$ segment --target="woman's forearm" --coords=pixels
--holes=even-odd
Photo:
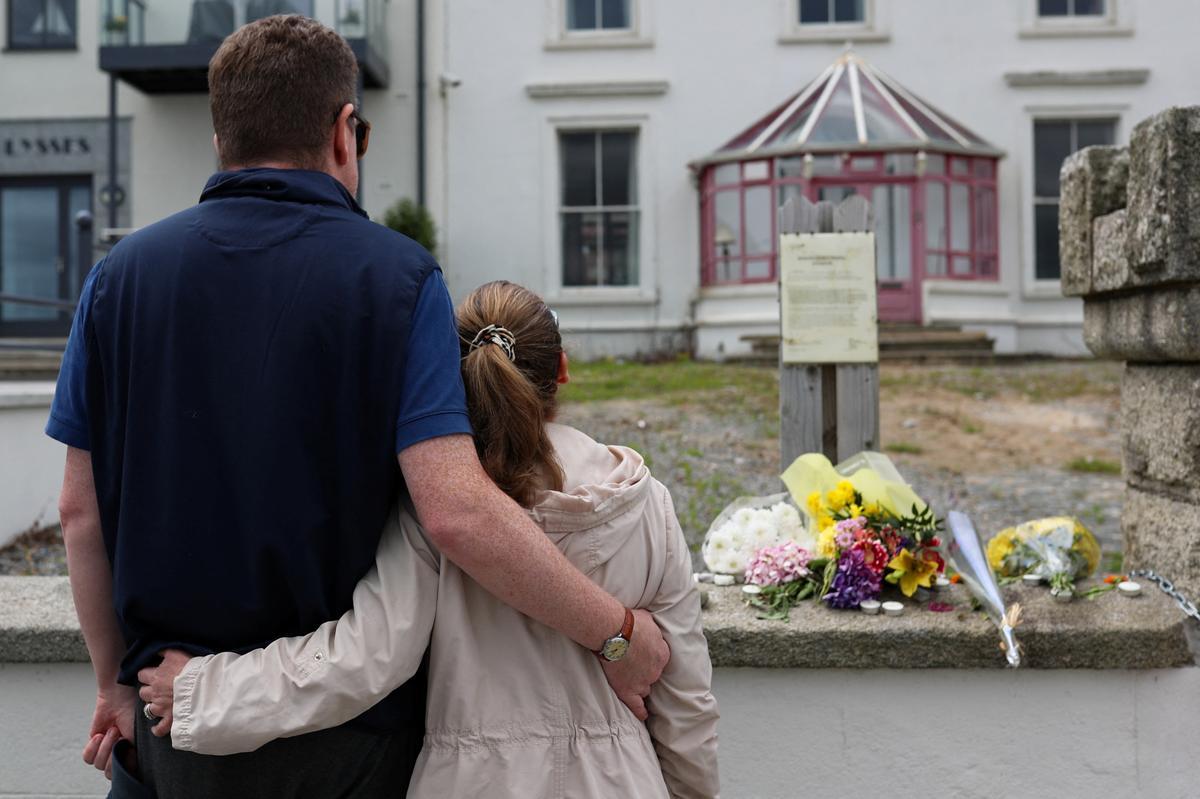
[[[193,659],[175,680],[171,737],[174,748],[205,754],[226,754],[251,751],[272,740],[338,726],[360,715],[409,679],[418,670],[429,642],[437,599],[438,572],[435,557],[422,541],[415,522],[406,518],[403,527],[393,518],[383,536],[374,569],[357,584],[352,609],[305,636],[281,639],[245,655],[226,653]]]

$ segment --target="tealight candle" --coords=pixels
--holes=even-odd
[[[1030,585],[1040,585],[1043,581],[1043,577],[1035,574],[1027,574],[1022,577],[1023,583]]]
[[[1131,581],[1124,581],[1118,584],[1117,589],[1122,595],[1130,597],[1135,597],[1140,595],[1142,591],[1142,587],[1139,583]]]
[[[713,583],[718,586],[732,586],[735,582],[735,577],[732,575],[722,574],[718,574],[713,576]]]
[[[747,584],[742,587],[742,593],[749,595],[756,595],[761,594],[762,590],[760,586],[753,584]]]
[[[943,575],[938,577],[936,581],[935,586],[939,589],[946,588],[953,584],[952,583],[951,580]]]
[[[875,615],[879,613],[881,604],[878,600],[863,600],[860,604],[860,609],[864,614],[871,615]]]
[[[901,616],[904,610],[904,606],[902,603],[893,601],[882,602],[882,609],[887,616]]]

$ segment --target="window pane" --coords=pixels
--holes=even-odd
[[[757,260],[751,260],[746,262],[744,278],[748,280],[764,280],[772,278],[772,261],[759,259]]]
[[[772,220],[775,213],[775,207],[771,200],[772,192],[769,186],[759,186],[746,189],[745,194],[746,254],[750,256],[773,253],[772,230]]]
[[[840,22],[862,22],[864,19],[864,4],[863,0],[835,0],[834,5],[834,13],[835,21]]]
[[[916,159],[914,154],[910,153],[888,154],[885,159],[885,172],[890,175],[910,175],[915,173],[915,167]]]
[[[996,233],[995,229],[996,213],[996,200],[995,189],[988,187],[977,187],[975,193],[975,222],[976,250],[983,253],[996,253]]]
[[[1038,5],[1038,12],[1040,16],[1064,16],[1068,14],[1068,0],[1039,0]]]
[[[602,188],[599,203],[606,206],[621,205],[636,205],[636,177],[635,134],[628,132],[607,132],[600,135],[601,147]]]
[[[580,213],[564,212],[562,216],[563,286],[578,286],[597,285],[599,280],[599,239],[601,219],[600,215],[595,213]]]
[[[971,261],[970,257],[964,256],[955,256],[953,259],[953,274],[959,276],[966,276],[971,274]]]
[[[630,28],[629,0],[601,0],[601,26],[605,29],[626,29]]]
[[[812,163],[813,168],[812,173],[815,175],[838,175],[842,173],[842,160],[840,156],[836,155],[819,155],[813,156]]]
[[[591,30],[597,28],[596,7],[596,0],[566,0],[567,6],[567,30]]]
[[[636,285],[638,281],[638,213],[624,211],[604,213],[604,236],[603,285],[623,286]]]
[[[1105,14],[1105,0],[1074,0],[1074,13],[1078,16],[1097,16]]]
[[[1112,145],[1115,141],[1115,123],[1111,120],[1081,120],[1076,123],[1077,131],[1077,146],[1079,150],[1089,146],[1098,145]]]
[[[1071,152],[1071,123],[1067,121],[1036,121],[1034,129],[1035,196],[1050,198],[1059,197],[1059,174],[1064,160]]]
[[[829,0],[800,0],[799,4],[800,24],[820,24],[830,22],[830,7]]]
[[[933,175],[940,175],[945,173],[945,156],[936,153],[926,154],[925,161],[925,173]]]
[[[911,276],[911,188],[905,185],[874,186],[872,199],[876,223],[878,265],[877,272],[879,279],[908,280]]]
[[[715,184],[720,185],[737,185],[740,181],[739,163],[725,163],[715,168],[714,177]]]
[[[984,256],[979,259],[979,275],[985,277],[992,277],[996,275],[998,269],[996,256],[988,255],[990,256]]]
[[[946,250],[947,246],[945,188],[942,183],[935,181],[925,183],[925,214],[926,248],[934,250]]]
[[[851,159],[849,168],[853,171],[860,171],[873,172],[877,170],[878,164],[877,159],[872,156],[858,156]]]
[[[744,180],[749,181],[768,180],[770,176],[770,169],[768,161],[755,161],[745,163],[743,169],[743,176]]]
[[[0,292],[33,298],[54,299],[59,296],[57,264],[61,255],[59,247],[59,190],[54,187],[23,187],[0,190]],[[59,312],[55,309],[28,305],[0,304],[0,320],[54,320]]]
[[[929,276],[942,276],[946,275],[946,256],[940,254],[930,253],[926,255],[926,274]]]
[[[562,166],[562,205],[567,206],[594,206],[599,204],[596,183],[596,133],[561,133],[560,139]]]
[[[969,163],[967,159],[961,158],[951,158],[951,172],[953,175],[966,176],[970,173]]]
[[[1058,203],[1035,205],[1035,274],[1037,279],[1060,279],[1058,218]]]
[[[969,189],[966,184],[958,183],[953,183],[950,190],[951,206],[951,246],[954,251],[970,251],[970,216]]]
[[[809,136],[809,141],[816,143],[837,143],[854,142],[858,140],[857,127],[855,119],[853,97],[848,76],[843,75],[833,92],[823,112],[814,126]]]
[[[776,176],[782,178],[786,177],[795,178],[799,178],[803,176],[803,158],[781,158],[775,160],[776,168]]]
[[[715,254],[718,259],[738,258],[741,253],[741,224],[740,193],[735,190],[716,193],[714,200],[715,217],[714,238]]]
[[[989,159],[980,158],[975,160],[974,165],[974,174],[976,178],[990,179],[994,178],[994,167],[993,162]]]
[[[818,189],[818,201],[828,201],[838,205],[845,199],[857,193],[857,189],[853,186],[823,186]]]
[[[780,208],[795,197],[799,203],[799,198],[804,198],[804,186],[797,184],[784,184],[779,186],[778,200]]]

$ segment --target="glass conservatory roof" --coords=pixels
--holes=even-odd
[[[700,163],[741,159],[747,157],[789,153],[856,150],[922,149],[999,156],[1002,152],[968,129],[917,96],[852,53],[845,53],[805,87]]]

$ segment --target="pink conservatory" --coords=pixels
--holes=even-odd
[[[998,280],[998,240],[997,165],[1003,153],[850,52],[842,56],[812,82],[710,156],[693,163],[699,174],[702,197],[702,286],[772,283],[776,278],[776,208],[794,196],[837,202],[854,193],[870,199],[876,222],[880,320],[891,322],[921,321],[921,282],[926,278],[985,281]]]

